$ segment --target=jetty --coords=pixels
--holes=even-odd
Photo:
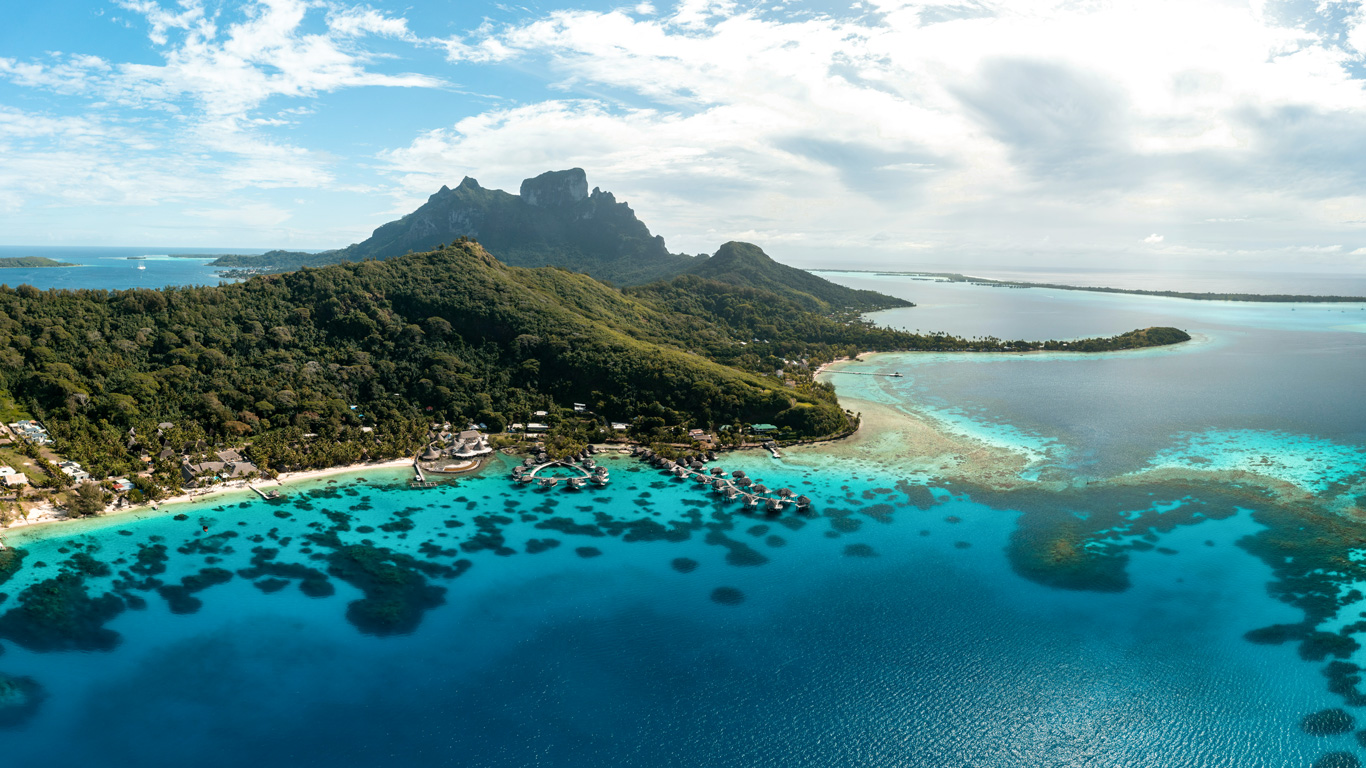
[[[678,461],[666,458],[648,448],[633,446],[632,455],[679,480],[688,481],[723,497],[725,501],[740,501],[746,508],[755,509],[760,508],[771,514],[778,514],[790,506],[801,512],[809,512],[813,501],[805,495],[797,495],[789,488],[770,489],[762,484],[756,484],[742,469],[727,473],[722,467],[707,467],[706,462],[716,460],[715,454],[706,454]],[[775,457],[780,457],[775,444],[766,445]]]
[[[878,376],[892,378],[901,378],[904,376],[899,372],[887,373],[860,371],[838,370],[826,370],[822,373],[852,375]]]
[[[567,490],[578,491],[590,486],[606,486],[610,480],[608,468],[596,464],[591,455],[597,452],[593,446],[588,446],[583,452],[560,459],[551,459],[544,453],[540,453],[533,457],[528,457],[511,471],[511,478],[514,482],[525,485],[535,484],[540,488],[549,489],[559,486],[560,477],[536,477],[539,473],[556,468],[570,471],[574,475],[565,479]]]
[[[282,496],[279,491],[274,489],[268,492],[264,491],[258,487],[248,484],[249,488],[254,491],[264,500],[273,500],[278,499]]]
[[[430,488],[435,487],[437,483],[427,478],[418,462],[418,460],[415,456],[413,464],[415,475],[410,481],[410,487],[417,488]]]

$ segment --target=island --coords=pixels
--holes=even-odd
[[[45,257],[8,257],[0,259],[0,269],[11,268],[48,268],[81,266],[78,264],[61,262]]]
[[[1366,296],[1291,294],[1263,294],[1220,292],[1192,292],[1182,291],[1120,288],[992,279],[970,276],[956,273],[914,272],[891,272],[883,270],[817,270],[822,273],[833,274],[838,273],[867,274],[925,279],[947,282],[965,283],[987,287],[1027,289],[1031,288],[1162,297],[1204,301],[1220,301],[1266,303],[1366,303]]]

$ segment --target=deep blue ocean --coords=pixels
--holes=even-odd
[[[10,533],[4,539],[29,553],[0,606],[0,674],[33,680],[42,702],[0,730],[6,766],[1154,766],[1270,766],[1351,765],[1366,712],[1339,682],[1361,654],[1349,647],[1324,656],[1293,643],[1249,642],[1248,631],[1304,619],[1299,597],[1318,588],[1336,595],[1318,636],[1353,637],[1363,607],[1348,574],[1292,573],[1294,563],[1361,559],[1353,507],[1365,493],[1366,413],[1359,400],[1366,367],[1366,308],[1244,305],[941,284],[843,275],[838,280],[910,297],[922,306],[875,317],[888,325],[1017,338],[1079,338],[1162,324],[1186,328],[1197,340],[1173,349],[1082,356],[882,355],[844,370],[904,373],[898,378],[829,374],[850,407],[900,414],[960,439],[1027,457],[1021,473],[1037,482],[998,487],[935,476],[956,458],[919,456],[891,430],[828,446],[724,456],[719,465],[812,497],[812,514],[750,512],[625,456],[608,457],[613,482],[606,489],[534,491],[508,482],[509,462],[435,489],[409,490],[406,471],[376,471],[288,485],[285,501],[265,502],[247,493],[182,506]],[[5,618],[59,571],[84,574],[62,597],[79,608],[59,641]],[[371,608],[411,619],[404,632],[378,635],[364,617]],[[1293,506],[1264,495],[1259,477],[1303,495]],[[1331,727],[1306,727],[1305,716],[1339,708]]]

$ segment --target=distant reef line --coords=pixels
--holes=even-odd
[[[1366,303],[1366,297],[1360,296],[1315,295],[1303,294],[1266,294],[1170,291],[1070,285],[1064,284],[989,279],[954,273],[943,273],[912,271],[829,269],[816,268],[814,272],[845,273],[934,278],[951,282],[961,282],[995,287],[1018,288],[1036,288],[1103,293],[1166,297],[1205,301],[1232,301],[1258,303]]]

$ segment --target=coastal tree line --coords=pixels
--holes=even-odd
[[[267,471],[405,455],[419,447],[432,420],[481,421],[496,429],[548,403],[582,402],[612,420],[652,419],[667,426],[773,422],[802,437],[838,432],[849,424],[832,391],[800,374],[823,361],[868,350],[1044,348],[1040,343],[968,340],[942,334],[914,334],[871,326],[851,314],[811,312],[773,293],[691,276],[622,291],[560,268],[523,269],[504,266],[472,242],[462,241],[429,253],[261,276],[233,285],[165,289],[41,291],[30,286],[0,287],[0,384],[46,423],[61,451],[99,475],[141,470],[140,456],[168,446],[253,442],[253,458]],[[1087,349],[1166,343],[1175,336],[1147,335],[1095,341]]]

